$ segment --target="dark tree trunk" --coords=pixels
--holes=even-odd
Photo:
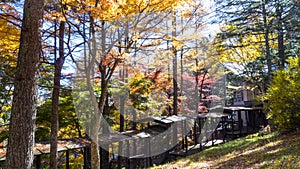
[[[119,97],[120,103],[120,132],[123,132],[124,130],[125,124],[125,120],[124,116],[125,112],[125,97],[126,96],[122,95]],[[122,70],[120,70],[120,74],[122,82],[125,82],[124,67],[124,63],[123,66]]]
[[[199,104],[200,100],[202,97],[202,91],[201,89],[199,93],[199,88],[198,84],[199,82],[199,78],[198,63],[198,59],[194,60],[196,61],[196,65],[197,69],[195,76],[195,84],[196,82],[195,89],[195,97],[196,95],[195,104],[195,113],[199,113]]]
[[[105,116],[104,107],[105,107],[108,91],[108,86],[109,78],[106,78],[107,75],[108,77],[107,66],[105,66],[99,65],[99,69],[101,73],[101,94],[100,99],[98,103],[98,107],[100,111],[101,114]],[[109,168],[109,156],[108,145],[101,145],[100,152],[100,168],[103,169]],[[105,54],[106,50],[106,45],[105,47],[106,42],[106,38],[105,21],[102,21],[101,26],[101,32],[102,36],[101,41],[102,46],[101,51],[102,49],[102,54]],[[108,134],[109,132],[108,126],[100,126],[103,127],[103,132],[104,134]],[[105,56],[102,56],[102,61],[106,59]]]
[[[277,23],[277,27],[278,35],[277,39],[278,43],[278,56],[280,61],[279,62],[279,68],[283,69],[285,64],[285,60],[284,45],[284,40],[283,23],[282,12],[283,10],[281,5],[280,4],[279,0],[276,0],[276,7]]]
[[[41,51],[41,31],[43,15],[44,0],[25,0],[24,5],[23,21],[21,31],[20,47],[18,55],[17,68],[15,77],[14,92],[9,131],[9,139],[7,153],[7,169],[29,169],[33,168],[33,163],[34,153],[33,155],[35,125],[38,93],[37,87],[38,77],[39,59]]]
[[[64,42],[65,26],[65,22],[61,21],[63,22],[60,22],[59,33],[59,58],[55,58],[54,64],[55,68],[54,79],[54,84],[52,94],[52,108],[51,123],[50,144],[50,168],[52,169],[56,169],[57,167],[57,160],[58,156],[57,149],[58,136],[59,124],[59,116],[58,109],[59,99],[61,74],[62,69],[65,61],[64,50]]]
[[[262,11],[264,26],[265,45],[266,54],[267,66],[268,69],[267,74],[267,83],[269,84],[271,81],[272,63],[272,60],[270,52],[269,37],[269,26],[267,22],[267,18],[266,5],[266,0],[261,0],[263,1],[262,6]]]

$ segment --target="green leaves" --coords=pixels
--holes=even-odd
[[[130,98],[133,104],[134,108],[138,109],[139,110],[144,111],[148,109],[148,107],[146,103],[148,102],[150,92],[150,88],[152,84],[152,82],[148,78],[143,76],[142,74],[138,74],[130,80],[129,84],[130,90],[129,98]]]
[[[70,92],[65,91],[65,96],[61,97],[60,96],[59,109],[59,138],[63,138],[78,137],[82,134],[80,133],[82,129],[79,125],[81,123],[76,116],[76,112],[75,112],[73,103],[73,99]],[[50,123],[51,115],[51,108],[52,104],[51,99],[47,99],[43,104],[38,107],[38,110],[36,122],[37,125],[36,130],[36,141],[46,141],[50,139],[50,134],[49,136],[51,121]]]

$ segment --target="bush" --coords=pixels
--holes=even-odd
[[[264,99],[268,100],[267,101],[268,114],[267,116],[280,131],[294,130],[300,127],[300,65],[300,61],[298,57],[294,58],[289,58],[288,61],[289,64],[287,68],[283,70],[279,70],[275,73],[272,81],[270,87],[267,92]]]

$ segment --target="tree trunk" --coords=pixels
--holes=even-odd
[[[199,72],[198,68],[199,64],[198,56],[195,60],[196,66],[195,81],[196,85],[195,86],[195,97],[196,95],[195,102],[195,112],[196,114],[199,113],[199,102],[201,101],[202,95],[202,91],[201,89],[199,93],[199,85],[198,87],[199,79]],[[198,40],[196,40],[196,52],[197,56],[199,52],[198,45]],[[195,29],[198,30],[198,27]]]
[[[65,61],[64,50],[64,42],[65,26],[65,22],[61,21],[60,23],[59,32],[59,58],[55,58],[54,64],[55,68],[54,79],[54,85],[52,93],[52,108],[51,123],[50,144],[50,168],[52,169],[56,169],[57,167],[57,159],[58,157],[57,148],[59,124],[59,116],[58,109],[59,99],[61,74],[62,68]]]
[[[98,143],[97,143],[93,140],[91,144],[91,163],[92,169],[100,169],[100,165],[99,161],[100,163],[99,147]]]
[[[267,83],[269,84],[271,81],[272,63],[272,59],[270,53],[269,36],[269,26],[267,22],[267,18],[266,5],[266,0],[261,0],[263,1],[262,4],[262,11],[264,26],[265,45],[266,52],[267,68],[268,68],[267,73]]]
[[[120,105],[120,130],[118,131],[122,132],[124,131],[125,123],[125,117],[124,119],[125,111],[125,97],[126,96],[122,95],[119,97]],[[125,82],[124,71],[125,73],[124,69],[124,65],[123,63],[122,70],[120,70],[121,81],[124,83]]]
[[[98,103],[98,107],[103,116],[105,115],[104,109],[107,97],[108,91],[108,85],[109,79],[105,78],[108,74],[107,70],[107,66],[103,66],[101,62],[99,66],[99,69],[101,73],[101,94],[100,99]],[[109,168],[109,156],[108,145],[101,145],[100,152],[100,168],[103,169]],[[102,61],[104,61],[106,60],[105,52],[106,54],[106,38],[105,21],[102,21],[101,24],[101,32],[102,36],[101,41],[102,47],[101,45]],[[101,126],[104,134],[108,134],[109,132],[108,126]]]
[[[102,64],[102,61],[105,60],[106,45],[106,37],[105,22],[103,21],[102,20],[101,31],[102,36],[101,41],[102,45],[102,49],[101,51],[103,56],[102,56],[99,67],[99,70],[101,74],[101,93],[100,98],[97,104],[97,108],[95,108],[96,112],[95,110],[92,120],[92,124],[96,124],[91,127],[91,137],[93,141],[91,148],[91,156],[92,160],[91,164],[93,169],[100,169],[98,168],[104,169],[108,168],[109,164],[109,155],[107,147],[101,147],[101,162],[100,164],[99,143],[99,132],[101,127],[103,133],[106,134],[108,133],[108,128],[105,128],[105,126],[100,126],[100,124],[102,117],[106,100],[107,95],[109,78],[107,80],[106,77],[107,77],[106,66]],[[92,16],[90,21],[91,25],[92,47],[92,54],[93,58],[91,63],[94,63],[95,61],[96,56],[97,48],[95,33],[96,33],[95,28],[94,18]],[[91,84],[89,83],[91,82],[88,78],[87,81],[90,89],[90,95],[92,96],[94,95]],[[96,101],[97,100],[93,101],[93,105],[96,106]],[[93,69],[93,67],[91,67],[87,70],[89,71]],[[90,77],[90,73],[86,76]],[[113,71],[116,68],[113,68],[112,73]],[[97,5],[97,1],[96,1],[96,7]]]
[[[119,99],[120,101],[120,132],[123,132],[125,128],[125,116],[124,118],[125,112],[125,97],[127,96],[121,95]],[[125,37],[125,41],[124,46],[127,46],[129,44],[128,39],[129,41],[128,35],[129,37],[129,30],[128,19],[125,26],[125,33],[124,31]],[[123,63],[122,68],[120,71],[120,77],[122,82],[125,83],[125,72],[126,74],[125,67],[125,63]],[[122,53],[122,50],[121,45],[122,47],[121,40],[121,36],[119,31],[119,35],[118,35],[120,40],[119,45],[120,43],[119,52]],[[128,52],[128,48],[125,48],[126,52]]]
[[[200,99],[198,98],[202,98],[202,91],[201,89],[199,93],[199,89],[198,85],[199,81],[199,77],[198,64],[198,58],[195,59],[196,63],[196,65],[197,69],[196,67],[195,81],[196,85],[195,86],[195,97],[196,95],[195,104],[195,113],[198,114],[199,112],[199,105]],[[200,93],[200,97],[199,95]]]
[[[174,56],[173,61],[173,111],[172,115],[177,115],[178,99],[178,90],[177,73],[177,50],[175,46],[173,44],[173,52]],[[176,34],[176,14],[174,11],[173,15],[174,19],[172,23],[173,28],[174,30],[172,32],[172,36],[175,40]]]
[[[284,50],[285,52],[284,45],[284,37],[283,24],[282,11],[282,6],[280,4],[279,0],[276,0],[276,7],[277,23],[277,27],[278,35],[277,39],[278,43],[278,50],[279,64],[278,64],[280,69],[283,69],[285,64],[285,55]]]
[[[91,163],[92,169],[99,169],[100,167],[100,163],[99,144],[99,139],[100,119],[100,112],[101,114],[104,108],[104,104],[103,102],[103,107],[97,103],[97,100],[93,97],[94,93],[91,82],[91,78],[92,74],[91,73],[93,69],[93,64],[95,62],[97,49],[95,33],[95,26],[94,19],[92,16],[90,22],[91,26],[92,46],[91,55],[92,53],[92,59],[90,63],[92,63],[88,66],[87,73],[87,82],[89,90],[89,92],[93,100],[94,112],[93,116],[92,114],[91,124],[96,124],[91,126],[90,131],[90,136],[92,140],[91,149]],[[102,91],[103,90],[103,86],[101,85],[101,91]],[[105,75],[101,74],[101,78]],[[103,94],[102,92],[101,92],[101,98]],[[101,80],[101,84],[104,83]]]
[[[41,31],[43,15],[44,0],[25,0],[24,4],[23,21],[21,31],[20,47],[18,55],[17,68],[15,77],[14,92],[9,131],[9,137],[7,153],[7,169],[29,169],[33,168],[33,164],[34,154],[33,154],[35,130],[35,125],[37,105],[38,90],[37,89],[39,63],[39,59],[41,51]]]

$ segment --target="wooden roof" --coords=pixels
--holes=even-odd
[[[240,111],[241,109],[241,111],[246,110],[262,110],[262,107],[251,107],[237,106],[233,106],[229,107],[224,107],[224,110],[236,111]]]
[[[81,148],[85,147],[90,144],[90,141],[86,140],[88,139],[78,138],[74,138],[70,139],[66,139],[60,140],[58,142],[58,151],[63,151],[75,149]],[[34,155],[49,154],[50,152],[50,142],[39,142],[41,143],[36,143],[34,147]],[[0,147],[0,161],[4,161],[6,158],[6,152],[7,148],[6,147],[2,147],[1,149]]]

